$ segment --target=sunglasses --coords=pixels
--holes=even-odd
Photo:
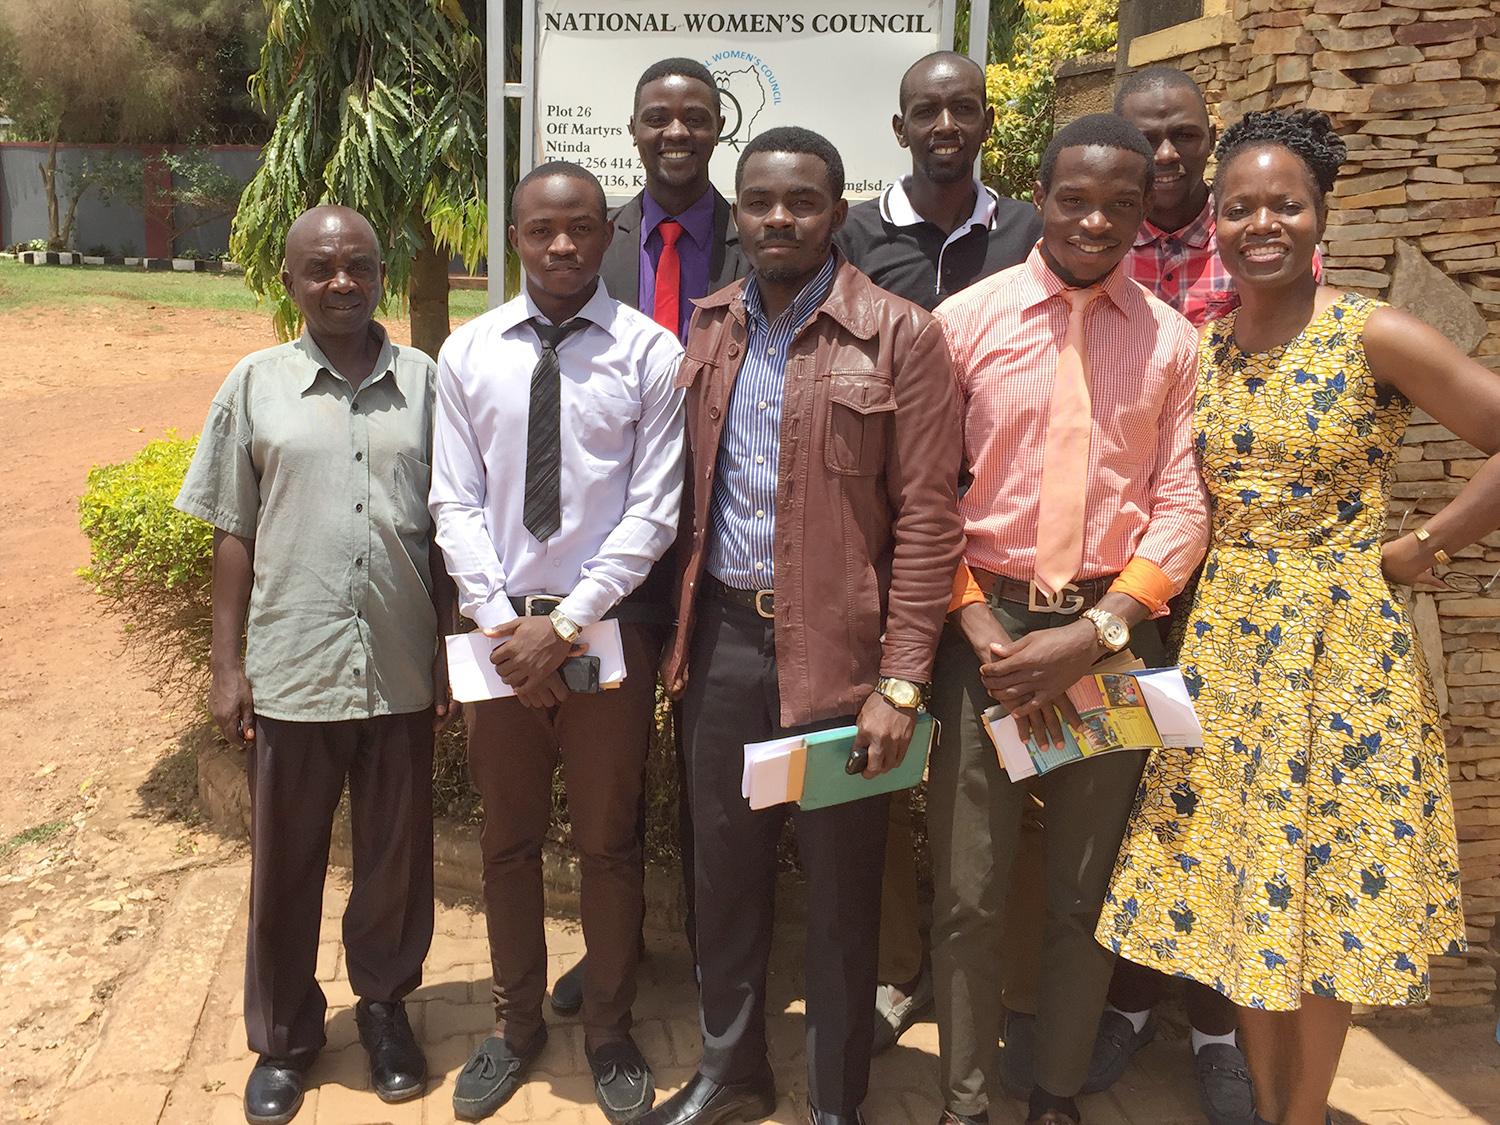
[[[1486,581],[1482,580],[1479,576],[1447,568],[1440,575],[1434,567],[1434,575],[1447,589],[1457,593],[1472,594],[1487,593],[1500,577],[1500,569]],[[1407,520],[1414,509],[1408,507],[1402,517],[1395,538],[1399,538],[1403,535]]]

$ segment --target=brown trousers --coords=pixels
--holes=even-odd
[[[326,999],[315,977],[325,879],[333,820],[347,777],[349,787],[353,853],[353,887],[342,921],[349,983],[356,996],[373,1001],[398,1001],[418,986],[433,930],[432,710],[336,722],[297,722],[258,717],[248,762],[251,815],[252,872],[245,983],[245,1020],[249,1047],[257,1053],[282,1058],[312,1054],[324,1046]]]
[[[469,706],[468,769],[485,809],[481,838],[486,913],[493,974],[497,1033],[520,1047],[540,1029],[547,978],[542,851],[550,820],[552,779],[560,758],[564,776],[572,838],[582,869],[581,912],[586,948],[582,1019],[588,1044],[594,1048],[623,1038],[630,1028],[643,906],[641,848],[636,823],[653,721],[656,670],[661,644],[658,631],[639,624],[621,624],[627,678],[618,689],[571,696],[551,710],[530,709],[511,697]]]

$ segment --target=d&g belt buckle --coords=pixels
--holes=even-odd
[[[524,616],[547,616],[559,608],[563,599],[557,596],[549,595],[528,595],[523,598]]]
[[[774,590],[756,590],[754,594],[754,608],[759,617],[765,619],[774,619]]]
[[[1083,608],[1084,598],[1079,592],[1077,585],[1071,582],[1066,584],[1055,594],[1050,594],[1040,589],[1034,579],[1029,585],[1028,609],[1033,612],[1069,615],[1077,614]]]

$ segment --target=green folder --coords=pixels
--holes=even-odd
[[[804,788],[798,807],[804,810],[814,810],[886,793],[912,788],[922,780],[931,748],[937,736],[939,724],[926,712],[918,714],[917,724],[908,751],[899,766],[872,779],[846,773],[845,768],[857,730],[853,725],[810,733],[805,736],[806,756]]]

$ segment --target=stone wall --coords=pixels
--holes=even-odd
[[[1437,326],[1486,366],[1500,371],[1500,0],[1234,0],[1232,11],[1211,1],[1203,18],[1130,41],[1121,71],[1160,62],[1187,70],[1198,81],[1222,124],[1254,109],[1308,107],[1328,111],[1351,150],[1331,203],[1326,249],[1330,283],[1385,298]],[[1500,591],[1499,581],[1489,593],[1417,595],[1414,615],[1445,712],[1471,953],[1434,966],[1434,1004],[1455,1007],[1492,1003],[1500,954]],[[1483,454],[1419,411],[1413,419],[1397,470],[1391,530],[1405,518],[1407,530],[1448,501],[1483,462]],[[1488,579],[1500,569],[1500,533],[1456,555],[1455,568]]]

